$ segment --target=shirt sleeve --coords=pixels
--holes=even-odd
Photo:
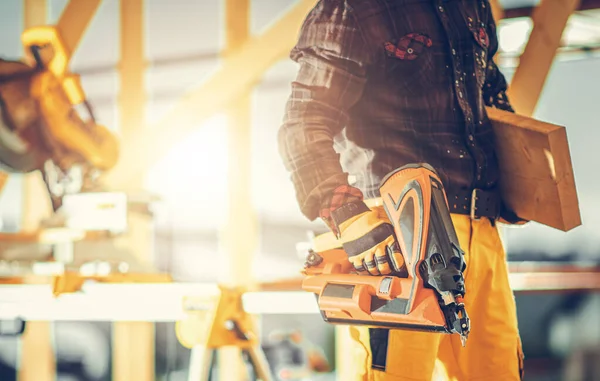
[[[507,93],[508,84],[503,74],[494,61],[494,57],[499,48],[499,43],[497,33],[496,24],[491,11],[491,6],[488,6],[488,33],[490,41],[487,70],[486,73],[486,80],[483,91],[484,99],[486,106],[500,109],[511,112],[515,112],[508,98]]]
[[[345,126],[348,120],[348,111],[361,97],[366,80],[371,54],[352,11],[345,1],[335,0],[320,0],[308,15],[301,29],[297,44],[292,50],[290,58],[299,64],[299,69],[296,79],[292,83],[291,92],[286,105],[284,120],[278,134],[279,152],[294,184],[297,199],[302,213],[311,220],[317,219],[321,208],[328,203],[328,199],[335,188],[348,183],[347,174],[343,172],[339,156],[334,149],[334,138]]]

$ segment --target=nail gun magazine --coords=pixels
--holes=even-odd
[[[322,317],[326,322],[334,324],[360,325],[372,327],[415,330],[460,335],[464,346],[470,330],[470,324],[463,300],[466,291],[463,272],[466,268],[463,251],[459,245],[457,235],[451,219],[444,187],[436,171],[429,164],[411,164],[389,173],[380,184],[381,201],[392,224],[406,264],[406,272],[382,276],[360,275],[356,273],[341,245],[333,245],[324,250],[310,250],[306,261],[302,286],[304,290],[315,294]]]

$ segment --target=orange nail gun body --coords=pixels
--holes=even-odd
[[[448,333],[459,333],[465,343],[470,326],[463,302],[465,290],[463,274],[465,263],[451,219],[444,189],[436,172],[428,164],[416,164],[403,167],[391,173],[382,181],[380,192],[385,210],[394,228],[397,239],[404,257],[408,273],[383,276],[357,275],[342,248],[328,250],[320,253],[312,252],[308,256],[304,274],[303,289],[317,295],[318,304],[325,322]]]

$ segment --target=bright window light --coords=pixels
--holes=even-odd
[[[598,22],[600,18],[600,12],[587,11],[572,15],[569,19],[562,36],[562,45],[569,46],[597,46],[600,42],[600,26]],[[533,28],[533,21],[529,18],[516,18],[518,19],[503,20],[499,22],[498,32],[500,49],[503,54],[511,56],[518,56],[523,52]]]
[[[504,54],[517,55],[523,51],[532,29],[532,21],[528,18],[524,18],[520,19],[510,20],[503,21],[498,30],[498,34],[500,49]]]
[[[568,25],[567,25],[563,34],[563,39],[565,44],[574,46],[595,45],[597,46],[600,42],[600,19],[598,16],[592,17],[588,17],[585,15],[573,15],[570,19]]]
[[[173,147],[171,151],[150,170],[147,179],[146,186],[149,191],[157,193],[173,213],[172,221],[183,225],[188,229],[214,227],[220,220],[226,200],[228,153],[227,126],[227,118],[223,115],[216,115],[194,131],[183,141]]]

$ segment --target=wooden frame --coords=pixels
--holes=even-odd
[[[508,95],[513,106],[518,113],[525,116],[532,116],[536,107],[561,40],[562,35],[570,15],[578,8],[580,0],[543,0],[532,13],[533,28],[525,49],[520,58],[519,65],[515,72],[508,90]]]

